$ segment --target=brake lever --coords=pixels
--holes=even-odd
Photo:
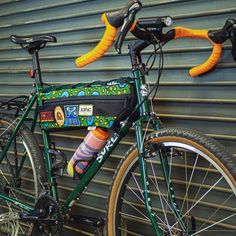
[[[209,31],[208,34],[208,35],[213,42],[220,44],[224,43],[226,40],[230,39],[232,44],[232,55],[235,62],[236,60],[236,20],[232,18],[230,18],[226,20],[225,24],[222,29],[218,30]]]
[[[124,16],[123,24],[122,25],[118,34],[118,36],[115,43],[115,48],[119,55],[121,52],[121,48],[124,40],[127,34],[134,22],[136,13],[140,10],[141,10],[142,5],[140,1],[136,0],[137,1],[131,0],[129,0],[128,7],[129,5],[128,11]]]
[[[129,14],[129,16],[124,19],[124,22],[122,26],[119,31],[118,36],[115,43],[115,48],[119,55],[120,53],[121,55],[121,48],[124,40],[134,21],[135,14],[131,13],[133,14]]]

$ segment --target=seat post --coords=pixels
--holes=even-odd
[[[32,61],[33,69],[35,77],[36,84],[41,86],[39,87],[42,87],[43,86],[41,74],[41,71],[39,59],[39,55],[38,50],[36,50],[32,52]]]
[[[43,85],[41,73],[39,58],[39,50],[45,47],[48,42],[57,42],[57,41],[56,37],[48,34],[44,35],[35,35],[31,37],[20,36],[12,35],[10,36],[10,40],[14,43],[19,45],[30,53],[32,56],[33,73],[31,74],[31,78],[35,78],[35,82],[37,91],[38,91],[38,89],[43,87]]]

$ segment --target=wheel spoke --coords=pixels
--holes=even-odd
[[[166,205],[165,212],[167,212],[167,206],[171,211],[172,209],[172,208],[164,196],[161,192],[158,186],[156,188],[158,192],[157,196],[158,194],[159,196],[159,198],[163,198],[164,202],[165,200]],[[153,182],[152,178],[151,181],[152,182]]]
[[[4,134],[11,128],[13,127],[15,123],[20,119],[18,118],[16,118],[8,127],[4,129],[4,130],[0,135],[0,137]]]
[[[194,203],[198,196],[202,188],[202,187],[204,184],[209,172],[209,170],[207,170],[205,174],[203,179],[200,184],[197,192],[194,198],[193,203]],[[209,163],[208,169],[210,169],[212,165],[213,164]],[[192,205],[191,206],[192,208]]]
[[[131,203],[125,199],[123,199],[123,201],[135,210],[147,220],[149,220],[149,218],[139,210]]]
[[[207,230],[212,227],[221,223],[228,219],[234,217],[232,216],[236,216],[236,213],[232,214],[230,216],[226,217],[223,219],[216,222],[215,223],[204,228],[191,235],[192,236],[196,235],[202,232]]]
[[[137,180],[133,172],[132,171],[132,176],[139,190],[140,194],[141,194],[143,199],[144,199],[143,191],[141,189],[140,185],[139,185]]]
[[[148,154],[146,159],[148,178],[148,188],[152,210],[160,230],[163,235],[177,236],[177,235],[206,236],[210,235],[221,236],[229,236],[234,235],[235,229],[234,223],[236,219],[236,213],[234,205],[235,200],[235,183],[232,178],[231,167],[227,164],[228,156],[224,150],[213,141],[197,133],[188,130],[172,129],[165,129],[153,134],[147,135],[144,145]],[[114,181],[109,204],[109,215],[108,224],[112,231],[112,235],[120,236],[125,235],[155,235],[152,229],[152,224],[149,219],[144,198],[141,175],[138,160],[136,147],[134,146],[128,157],[123,160],[124,166],[121,164]],[[152,150],[154,146],[162,150],[163,158]],[[117,205],[114,212],[112,206]],[[117,199],[113,202],[111,199]]]
[[[40,176],[39,171],[45,171],[39,168],[35,159],[41,158],[39,149],[34,143],[29,141],[34,139],[31,132],[25,127],[24,130],[20,128],[20,129],[14,138],[0,165],[0,191],[8,196],[25,203],[29,202],[29,198],[31,203],[35,203],[38,197],[39,189],[38,179]],[[20,221],[19,214],[23,211],[20,207],[1,199],[0,210],[0,235],[12,236],[29,235],[29,233],[32,229],[33,224],[31,223]],[[10,117],[5,120],[1,117],[0,122],[0,153],[2,153],[12,133],[18,118],[14,120],[10,121]]]
[[[181,208],[180,212],[182,213],[185,202],[187,197],[188,197],[188,193],[192,180],[195,170],[196,166],[199,156],[198,153],[192,170],[189,181],[188,182],[187,188],[186,191],[183,202]]]
[[[211,188],[199,198],[199,200],[194,203],[189,210],[185,212],[183,216],[182,214],[182,218],[183,218],[198,204],[211,190],[223,179],[223,175],[221,178],[217,180],[213,186],[211,186]],[[172,227],[176,226],[178,223],[178,221],[172,226]]]
[[[144,216],[147,220],[151,220],[149,218],[140,211],[131,203],[125,199],[122,200],[124,201],[139,213]],[[144,200],[139,197],[131,187],[127,185],[127,188],[141,201],[145,206],[145,204]],[[164,224],[163,220],[158,216],[154,213],[159,220]]]
[[[222,207],[218,207],[208,218],[207,220],[209,221],[210,220],[218,213],[221,208]],[[231,195],[220,204],[218,205],[221,206],[225,204],[230,200],[233,195],[234,197],[233,192]],[[206,223],[205,221],[199,228],[201,230]]]
[[[154,185],[156,188],[158,192],[158,195],[160,200],[161,206],[163,210],[164,217],[167,224],[168,228],[170,228],[170,224],[169,224],[165,209],[164,210],[163,200],[162,202],[162,197],[163,197],[160,191],[158,186],[156,174],[154,169],[152,161],[150,160],[151,167],[153,176],[154,176],[155,183]],[[153,182],[152,178],[151,181]]]
[[[139,200],[144,204],[145,204],[143,199],[140,198],[131,187],[127,185],[127,187]]]

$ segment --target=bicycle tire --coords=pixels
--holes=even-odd
[[[13,196],[19,200],[30,203],[33,207],[36,202],[42,189],[43,183],[45,180],[46,176],[44,160],[38,144],[32,132],[23,124],[19,130],[9,150],[0,165],[0,191],[5,194],[9,194],[9,196]],[[0,235],[31,235],[33,227],[33,223],[21,222],[13,213],[19,213],[20,209],[16,207],[12,204],[0,199]],[[1,113],[0,116],[0,153],[1,153],[14,127],[15,127],[14,118]],[[28,192],[31,195],[27,195]]]
[[[195,131],[177,128],[168,128],[149,134],[145,139],[145,144],[148,150],[149,144],[158,144],[162,152],[146,150],[148,157],[148,151],[152,152],[151,157],[146,159],[148,170],[148,179],[153,212],[158,218],[160,228],[164,235],[199,235],[203,236],[214,235],[234,236],[236,232],[235,221],[236,223],[236,210],[235,206],[236,194],[236,163],[232,156],[228,154],[224,147],[214,140]],[[139,183],[140,172],[138,166],[137,149],[135,144],[127,153],[126,157],[120,163],[114,176],[113,183],[110,190],[110,195],[108,201],[108,219],[107,230],[109,236],[132,235],[155,235],[148,218],[143,204],[142,187]],[[159,172],[154,172],[154,168],[159,170],[163,151],[170,166],[169,177],[173,185],[177,205],[185,224],[185,228],[180,226],[174,213],[168,197],[167,185],[164,180],[164,175]]]

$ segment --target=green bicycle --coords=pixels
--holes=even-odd
[[[171,26],[173,20],[169,17],[152,17],[135,20],[135,16],[142,6],[139,0],[131,0],[121,11],[105,13],[102,18],[106,26],[106,31],[101,41],[94,50],[75,60],[80,68],[98,59],[109,49],[117,35],[117,29],[120,29],[115,46],[119,54],[126,35],[129,30],[139,40],[129,45],[133,77],[114,80],[107,83],[97,81],[93,83],[61,86],[54,86],[43,83],[40,67],[38,52],[49,42],[57,42],[53,35],[43,35],[30,38],[11,36],[13,42],[20,45],[32,55],[33,67],[31,77],[35,79],[33,92],[27,97],[22,97],[0,104],[9,109],[17,108],[15,114],[0,113],[0,235],[62,235],[63,224],[79,222],[103,229],[103,233],[110,236],[131,235],[183,236],[206,235],[235,235],[236,210],[235,206],[236,194],[236,163],[223,147],[214,140],[195,131],[179,128],[169,128],[161,129],[159,120],[152,108],[152,100],[147,99],[156,94],[162,70],[163,62],[162,46],[172,39],[183,37],[197,37],[209,39],[213,46],[213,52],[208,60],[190,71],[190,76],[197,76],[213,68],[220,56],[222,43],[230,38],[233,44],[233,55],[235,59],[236,20],[228,19],[222,29],[214,31],[194,30],[179,27],[172,29],[165,34],[162,32],[163,28]],[[80,180],[64,202],[59,201],[56,175],[61,175],[66,165],[66,157],[62,152],[58,151],[50,140],[51,131],[97,126],[110,131],[111,136],[105,145],[94,157],[83,173],[74,176]],[[70,210],[77,199],[83,192],[115,148],[131,128],[135,129],[136,143],[127,153],[118,166],[110,190],[107,211],[107,219],[103,219],[72,214]],[[160,56],[159,71],[156,86],[149,88],[146,81],[146,75],[154,63],[158,51]],[[150,45],[154,46],[152,65],[148,68],[142,63],[141,52]],[[33,134],[39,116],[43,146],[41,150]],[[108,113],[100,113],[96,107],[103,102]],[[98,88],[106,92],[98,95]],[[83,94],[84,90],[90,95]],[[29,116],[33,110],[33,117]]]

